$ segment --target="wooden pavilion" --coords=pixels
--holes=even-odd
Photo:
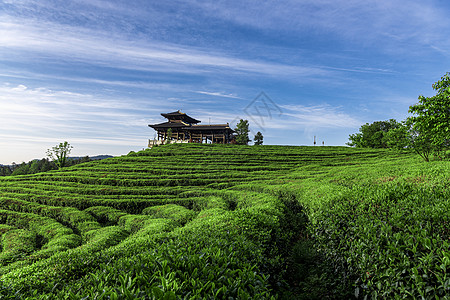
[[[153,145],[165,143],[168,139],[172,142],[185,143],[217,143],[228,144],[233,140],[234,134],[233,136],[234,131],[230,128],[229,124],[198,125],[201,121],[197,120],[179,111],[168,113],[162,113],[161,115],[168,120],[161,124],[147,125],[157,131],[157,140],[149,140],[149,147],[153,146]],[[168,136],[168,130],[171,129],[171,137]]]

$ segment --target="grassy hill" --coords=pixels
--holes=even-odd
[[[160,147],[114,158],[82,164],[59,171],[4,178],[0,178],[0,295],[6,298],[81,299],[185,298],[189,299],[214,298],[264,299],[274,297],[313,299],[361,297],[366,296],[388,298],[397,296],[430,298],[450,296],[450,247],[449,162],[424,163],[415,155],[384,150],[365,150],[342,147],[247,146],[178,144]]]

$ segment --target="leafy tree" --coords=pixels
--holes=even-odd
[[[167,130],[166,143],[166,144],[170,144],[171,143],[172,133],[172,128],[170,128]]]
[[[23,162],[17,167],[16,167],[12,173],[12,175],[25,175],[29,173],[29,169],[30,169],[29,165],[24,162]]]
[[[47,159],[45,159],[45,158],[41,160],[42,166],[41,164],[40,171],[40,172],[44,172],[54,169],[55,166]]]
[[[73,147],[66,141],[64,143],[60,143],[60,144],[47,150],[47,156],[54,161],[58,168],[62,168],[66,166],[68,157],[68,153],[69,155]]]
[[[429,161],[430,154],[433,153],[433,147],[431,141],[431,137],[428,133],[419,131],[422,129],[415,127],[413,122],[409,117],[405,124],[408,131],[408,135],[409,147],[410,147],[427,162]]]
[[[12,172],[9,166],[0,166],[0,176],[7,176],[11,175]]]
[[[41,160],[34,160],[33,162],[32,160],[29,170],[29,174],[32,174],[40,172],[40,168],[42,164],[41,165]]]
[[[441,79],[433,84],[432,87],[436,92],[435,96],[429,97],[419,96],[419,101],[417,104],[410,106],[409,111],[414,115],[408,118],[409,123],[412,124],[412,129],[417,133],[417,137],[423,142],[431,143],[428,147],[429,151],[433,153],[441,159],[443,158],[443,154],[450,144],[450,77],[448,72]]]
[[[383,138],[388,148],[391,148],[399,150],[411,147],[411,133],[409,129],[409,128],[405,122],[401,122],[403,123],[398,123],[398,127],[390,129],[389,131],[385,133]]]
[[[361,148],[388,148],[387,139],[385,136],[389,130],[398,128],[402,125],[394,119],[391,119],[386,121],[377,121],[370,124],[366,123],[367,124],[361,126],[359,130],[361,132],[349,135],[349,141],[347,145],[356,147]]]
[[[254,141],[255,145],[262,145],[263,143],[263,137],[262,133],[258,131],[254,138]]]
[[[250,140],[248,135],[249,133],[249,125],[248,120],[246,120],[240,119],[240,121],[237,125],[235,129],[236,135],[235,139],[237,144],[242,145],[247,145]]]

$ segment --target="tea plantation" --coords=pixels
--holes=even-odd
[[[5,299],[182,299],[349,299],[353,298],[384,299],[442,299],[450,296],[450,161],[423,162],[417,155],[386,150],[365,150],[342,147],[309,147],[176,144],[157,147],[125,156],[87,163],[56,171],[0,179],[0,298]]]

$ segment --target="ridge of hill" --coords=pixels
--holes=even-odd
[[[443,275],[450,261],[446,240],[449,232],[448,177],[448,162],[423,163],[415,155],[384,150],[366,150],[341,147],[247,146],[178,144],[159,147],[105,160],[87,162],[57,171],[28,175],[0,178],[0,229],[2,245],[0,256],[0,295],[4,297],[64,297],[101,299],[106,298],[269,298],[273,296],[293,298],[344,298],[377,294],[389,297],[399,293],[411,295],[444,295],[448,292]],[[431,267],[434,275],[416,279]],[[395,288],[391,277],[401,283]]]

